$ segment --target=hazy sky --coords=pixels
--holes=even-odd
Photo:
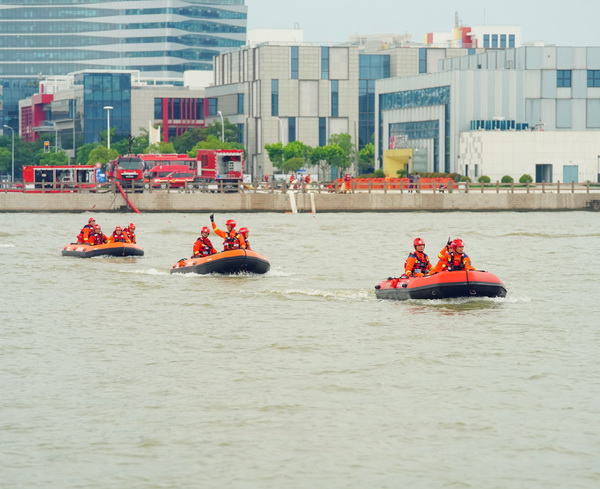
[[[410,2],[399,0],[245,0],[248,7],[248,28],[293,28],[297,25],[304,30],[304,41],[309,42],[345,42],[353,34],[393,33],[410,33],[413,42],[422,42],[426,32],[450,32],[454,25],[456,11],[464,26],[495,25],[521,26],[522,42],[537,41],[563,46],[600,46],[600,0],[498,0],[494,1],[482,0],[414,0]]]

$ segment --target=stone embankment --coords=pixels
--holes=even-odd
[[[260,193],[248,192],[227,194],[172,192],[159,192],[132,194],[126,195],[140,212],[205,212],[212,211],[245,212],[348,212],[455,211],[548,211],[587,210],[600,211],[600,190],[576,192],[538,192],[518,193],[504,190],[500,192],[406,193],[381,192],[333,193],[300,193],[292,192]],[[130,210],[123,196],[117,193],[28,193],[0,191],[0,212],[78,212],[87,211],[126,212]]]

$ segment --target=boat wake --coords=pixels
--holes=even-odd
[[[329,290],[307,289],[285,289],[283,290],[272,290],[268,293],[290,297],[297,296],[321,297],[327,300],[346,302],[361,300],[370,300],[371,298],[368,290],[353,290],[349,289],[343,290]]]

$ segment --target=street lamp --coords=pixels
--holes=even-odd
[[[221,138],[223,142],[225,142],[224,131],[224,122],[223,115],[221,111],[219,111],[217,112],[221,119],[222,128],[221,126],[221,128],[222,138]]]
[[[4,128],[7,128],[11,130],[12,134],[12,169],[11,182],[14,183],[14,129],[11,127],[7,125],[3,125]]]
[[[107,112],[107,149],[110,149],[110,111],[114,108],[111,106],[105,106],[103,107]]]

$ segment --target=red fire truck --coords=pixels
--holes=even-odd
[[[22,167],[23,183],[26,190],[42,189],[44,191],[73,191],[84,188],[92,188],[96,187],[97,178],[100,168],[92,165],[31,165]]]
[[[120,156],[108,164],[107,173],[109,180],[119,180],[126,189],[142,190],[144,186],[144,178],[148,179],[148,175],[152,169],[160,165],[165,166],[186,165],[194,172],[194,182],[213,183],[220,184],[224,189],[238,184],[243,180],[244,158],[244,150],[198,150],[196,158],[191,157],[186,154],[148,154]]]

